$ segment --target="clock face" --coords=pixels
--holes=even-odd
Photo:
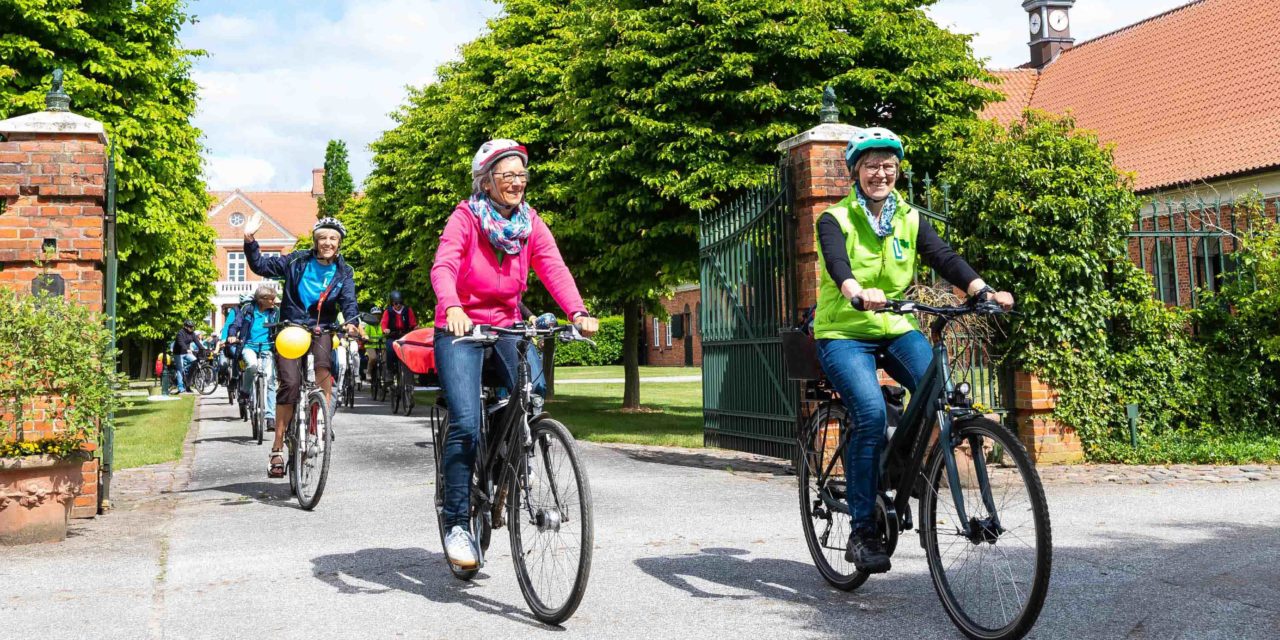
[[[1039,33],[1041,29],[1041,19],[1039,13],[1034,13],[1030,15],[1029,24],[1029,30],[1031,34]]]
[[[229,219],[230,224],[235,227],[238,227],[244,224],[245,220],[245,216],[241,213],[232,213]]]
[[[1064,31],[1067,29],[1069,22],[1067,12],[1060,10],[1055,10],[1049,13],[1049,24],[1055,31]]]

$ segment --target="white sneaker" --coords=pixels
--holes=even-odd
[[[460,526],[454,526],[445,537],[445,550],[448,560],[457,567],[463,569],[472,569],[478,564],[472,534]]]

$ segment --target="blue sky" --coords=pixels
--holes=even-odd
[[[309,188],[311,169],[322,165],[326,143],[331,137],[345,140],[351,153],[351,169],[358,184],[369,174],[372,155],[366,147],[392,124],[388,115],[402,103],[406,87],[431,83],[436,66],[455,57],[459,46],[479,35],[498,7],[488,0],[193,0],[189,8],[199,21],[183,29],[183,45],[207,50],[210,55],[197,61],[192,75],[202,89],[196,123],[205,133],[208,183],[214,189],[295,190]],[[1026,17],[1019,0],[941,0],[928,11],[940,24],[954,31],[975,34],[974,51],[996,68],[1016,66],[1028,60]],[[1183,4],[1186,0],[1078,0],[1071,12],[1071,30],[1078,43]]]

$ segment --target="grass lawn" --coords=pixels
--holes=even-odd
[[[116,470],[178,460],[181,455],[183,442],[191,421],[195,399],[195,395],[183,395],[178,400],[163,402],[149,402],[143,399],[128,403],[117,413],[114,448]]]
[[[624,371],[621,365],[611,366],[571,366],[557,367],[555,372],[556,380],[604,378],[624,378]],[[641,378],[701,375],[701,369],[696,367],[669,367],[639,366]]]
[[[684,383],[641,383],[641,400],[644,412],[625,413],[620,410],[623,384],[590,384],[558,385],[554,399],[546,406],[553,417],[566,425],[578,439],[591,441],[686,447],[703,447],[702,387],[700,382]],[[434,392],[419,392],[418,406],[434,402]],[[667,371],[672,368],[655,368]]]

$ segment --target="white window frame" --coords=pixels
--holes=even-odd
[[[673,323],[669,320],[666,324],[666,347],[671,348],[673,335],[672,328]]]
[[[233,282],[243,282],[247,280],[248,267],[246,258],[244,252],[227,252],[227,280]]]
[[[653,319],[653,349],[661,349],[660,330],[660,326],[659,319],[655,316]]]

